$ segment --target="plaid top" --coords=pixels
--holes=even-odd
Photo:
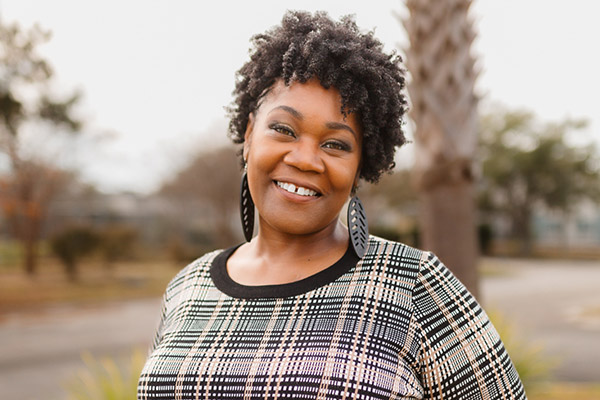
[[[467,290],[434,255],[397,243],[371,237],[366,257],[359,261],[350,250],[335,264],[315,275],[300,281],[282,285],[246,286],[235,283],[227,276],[226,261],[236,248],[209,253],[186,267],[172,280],[165,293],[161,321],[151,352],[139,380],[138,399],[420,399],[526,399],[524,389],[497,333],[485,313]]]

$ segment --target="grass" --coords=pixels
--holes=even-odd
[[[16,267],[5,267],[0,270],[0,318],[3,313],[33,310],[37,309],[41,306],[68,303],[94,303],[108,301],[142,298],[162,295],[168,282],[177,273],[177,268],[167,261],[159,262],[122,262],[116,263],[109,269],[99,261],[90,261],[81,265],[78,281],[73,282],[68,279],[62,267],[55,259],[47,257],[40,260],[39,271],[34,277],[30,277]]]
[[[146,354],[138,349],[134,349],[130,356],[125,359],[117,359],[108,357],[96,358],[88,353],[83,353],[82,358],[85,364],[85,368],[80,369],[64,386],[68,393],[68,400],[128,400],[136,398],[137,390],[137,383],[142,369],[145,362]]]
[[[558,382],[552,382],[541,385],[527,393],[529,400],[563,400],[567,399],[588,400],[600,400],[600,383],[580,383]]]
[[[515,275],[514,269],[506,268],[506,264],[497,262],[494,258],[488,257],[479,259],[478,267],[478,271],[482,278],[495,278],[510,277]]]
[[[515,325],[508,320],[505,316],[493,309],[488,309],[488,314],[494,326],[498,332],[511,359],[527,392],[534,391],[539,387],[550,380],[551,375],[553,371],[559,364],[558,360],[550,357],[545,354],[543,346],[539,344],[524,340]]]
[[[590,400],[600,400],[600,383],[565,382],[553,381],[552,376],[553,369],[558,366],[559,361],[546,355],[542,345],[532,343],[523,340],[516,327],[496,310],[488,310],[489,316],[500,335],[525,387],[529,400],[562,400],[567,399]]]

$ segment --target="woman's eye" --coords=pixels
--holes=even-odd
[[[323,147],[330,149],[345,151],[349,151],[350,150],[350,146],[345,143],[337,141],[329,141],[324,144]]]
[[[275,125],[271,125],[270,128],[271,129],[281,134],[288,136],[294,136],[294,132],[288,127],[283,125],[277,124],[273,124]]]

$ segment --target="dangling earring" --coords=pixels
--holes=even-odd
[[[364,255],[368,246],[368,240],[369,236],[368,231],[368,225],[365,211],[361,202],[357,196],[355,196],[350,199],[347,212],[347,222],[350,239],[354,252],[359,258],[363,258]]]
[[[254,221],[255,206],[249,189],[247,175],[247,162],[244,165],[244,172],[242,177],[241,186],[240,214],[244,236],[247,242],[251,241],[253,235]]]

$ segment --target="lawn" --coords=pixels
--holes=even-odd
[[[123,262],[117,262],[108,268],[103,262],[94,260],[86,262],[80,266],[80,272],[77,281],[68,280],[63,268],[54,258],[44,257],[40,262],[37,275],[31,277],[27,276],[24,272],[15,266],[3,266],[0,270],[0,315],[10,312],[18,312],[37,309],[44,306],[65,303],[75,303],[79,304],[159,296],[163,293],[170,279],[177,273],[178,269],[174,264],[167,261]]]

